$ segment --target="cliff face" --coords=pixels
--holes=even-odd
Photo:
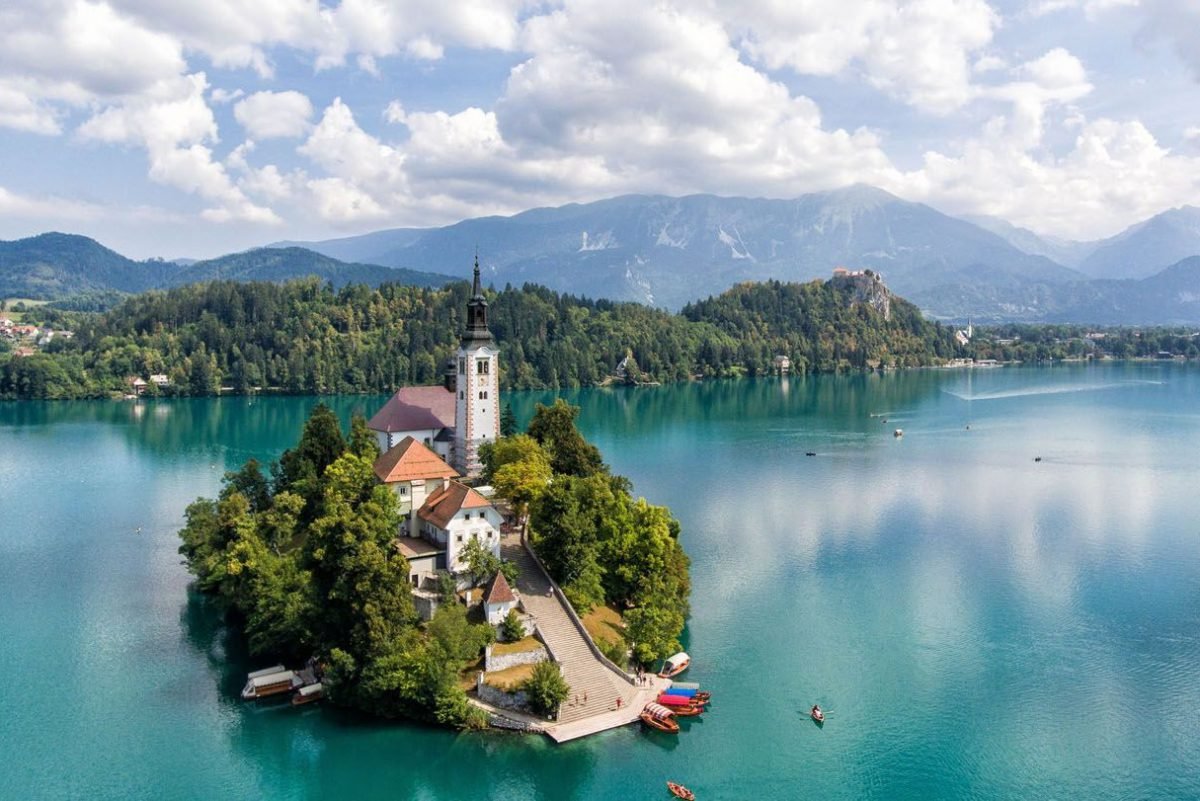
[[[837,288],[844,288],[850,292],[850,305],[862,303],[869,305],[882,315],[885,320],[890,320],[891,306],[891,294],[884,283],[881,275],[870,270],[859,272],[835,274],[831,281]]]

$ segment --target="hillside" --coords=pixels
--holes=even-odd
[[[153,260],[140,262],[129,259],[84,236],[56,233],[48,233],[30,238],[0,243],[0,297],[22,297],[43,300],[58,300],[83,296],[89,299],[110,298],[116,293],[132,294],[191,283],[219,279],[246,281],[283,281],[313,275],[341,287],[352,282],[376,286],[385,282],[397,282],[425,286],[440,286],[455,279],[451,276],[430,272],[391,268],[370,264],[348,263],[299,247],[258,249],[198,262]]]
[[[52,300],[72,295],[110,290],[133,293],[164,285],[177,268],[175,264],[160,261],[138,262],[129,259],[84,236],[52,232],[20,240],[0,241],[0,297],[24,297],[36,299]]]
[[[254,281],[280,282],[308,276],[313,276],[332,282],[336,288],[352,283],[376,286],[387,281],[429,287],[441,286],[455,279],[448,275],[368,264],[347,263],[313,251],[297,247],[281,249],[262,248],[197,262],[177,270],[168,282],[170,286],[215,280]]]
[[[76,330],[74,339],[54,343],[51,352],[19,359],[0,355],[0,397],[41,398],[98,397],[125,390],[128,375],[167,373],[174,393],[195,395],[212,394],[224,385],[243,393],[259,387],[294,393],[388,392],[401,385],[437,383],[444,363],[456,349],[469,286],[461,281],[439,289],[386,284],[375,290],[358,284],[336,291],[311,278],[284,284],[213,282],[135,296],[103,315],[61,315],[60,325]],[[914,306],[889,294],[881,311],[874,297],[865,303],[850,282],[742,285],[676,314],[638,304],[585,300],[532,285],[489,293],[491,328],[503,350],[501,384],[506,390],[604,383],[627,354],[635,359],[640,379],[662,381],[769,373],[777,354],[789,355],[796,371],[827,371],[875,365],[917,366],[956,355],[951,330],[924,320]]]

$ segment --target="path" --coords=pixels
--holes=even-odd
[[[522,544],[518,534],[508,534],[502,539],[501,557],[515,562],[521,572],[516,584],[526,610],[536,618],[538,629],[556,661],[560,664],[571,693],[560,709],[558,719],[545,725],[545,732],[559,743],[636,721],[641,710],[670,681],[654,678],[650,686],[638,686],[624,679],[598,659],[568,613],[558,592],[549,593],[552,583]]]

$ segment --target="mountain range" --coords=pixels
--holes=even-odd
[[[936,318],[987,321],[1169,322],[1200,321],[1200,307],[1193,308],[1189,293],[1200,292],[1200,276],[1193,288],[1186,264],[1161,280],[1149,280],[1200,251],[1200,209],[1187,207],[1168,211],[1103,241],[1081,242],[1044,237],[994,218],[959,219],[869,186],[856,186],[783,200],[699,196],[677,197],[630,195],[591,203],[530,210],[513,216],[472,219],[441,228],[387,230],[356,237],[279,245],[303,246],[342,259],[416,269],[444,268],[447,255],[478,250],[489,280],[496,284],[530,282],[577,294],[642,302],[674,309],[739,282],[772,278],[797,282],[827,276],[836,265],[882,272],[890,288]]]
[[[280,281],[313,275],[339,286],[351,283],[379,284],[387,281],[427,286],[440,286],[455,279],[451,276],[368,264],[346,263],[317,252],[300,248],[261,248],[202,261],[131,260],[87,237],[53,232],[15,241],[0,242],[0,296],[52,300],[85,294],[111,292],[134,293],[215,279]]]
[[[84,237],[53,233],[0,245],[0,296],[53,297],[108,288],[132,292],[219,277],[240,280],[280,280],[314,273],[337,284],[393,280],[432,286],[469,275],[470,258],[477,250],[488,282],[494,285],[534,283],[577,295],[635,301],[673,309],[745,281],[772,279],[799,281],[828,277],[835,266],[871,269],[883,275],[889,287],[933,317],[950,320],[1105,323],[1110,324],[1200,323],[1200,223],[1200,209],[1185,207],[1167,211],[1104,241],[1080,242],[1044,237],[995,218],[959,219],[868,186],[860,185],[785,200],[697,195],[679,197],[628,195],[590,203],[535,209],[508,217],[477,218],[438,228],[403,228],[316,242],[289,242],[200,262],[133,262]]]

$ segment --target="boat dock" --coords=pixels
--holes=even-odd
[[[650,686],[639,688],[633,699],[619,708],[611,707],[605,710],[598,710],[594,714],[563,723],[550,723],[543,726],[543,731],[557,743],[561,743],[638,722],[640,714],[646,704],[655,701],[659,694],[671,684],[670,680],[649,676]]]

